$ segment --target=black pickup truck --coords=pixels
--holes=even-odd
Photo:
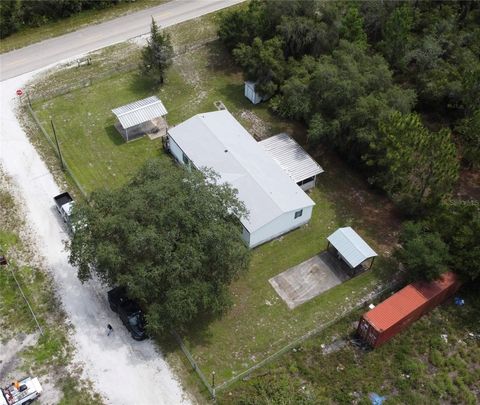
[[[147,335],[145,329],[145,322],[144,315],[137,303],[127,297],[125,288],[121,287],[117,287],[107,292],[108,298],[111,309],[115,312],[117,312],[125,326],[130,332],[133,339],[140,341],[146,339]]]

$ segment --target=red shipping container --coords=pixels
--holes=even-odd
[[[440,279],[432,282],[416,282],[408,285],[363,315],[358,326],[357,333],[366,343],[375,348],[384,343],[406,328],[426,313],[437,306],[457,291],[461,284],[457,275],[451,272],[447,272],[442,275]]]

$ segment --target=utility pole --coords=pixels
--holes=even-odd
[[[60,160],[61,164],[62,170],[65,170],[65,168],[64,164],[63,159],[59,145],[53,120],[51,120],[51,124],[53,131],[56,144]]]

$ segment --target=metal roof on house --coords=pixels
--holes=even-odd
[[[345,228],[340,228],[330,235],[327,239],[337,250],[352,268],[356,267],[364,261],[372,257],[376,257],[377,253],[350,227],[343,227]]]
[[[126,129],[165,115],[167,114],[167,110],[161,101],[155,96],[153,96],[113,109],[111,113],[115,114],[123,128]]]
[[[275,219],[284,213],[295,211],[315,205],[305,192],[291,179],[227,110],[221,110],[197,115],[178,125],[168,131],[171,138],[189,158],[197,169],[210,168],[220,175],[221,181],[228,183],[238,190],[238,199],[243,201],[249,212],[249,218],[241,218],[241,222],[250,233],[254,232]]]
[[[280,133],[259,142],[262,147],[296,183],[317,175],[324,171],[320,165],[292,138],[287,133]]]

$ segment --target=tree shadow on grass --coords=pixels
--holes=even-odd
[[[249,101],[244,95],[243,82],[241,84],[237,83],[227,83],[220,87],[216,89],[222,102],[224,103],[227,109],[235,111],[236,110],[241,110],[251,108],[252,105]]]
[[[375,189],[368,184],[363,173],[359,173],[357,169],[351,167],[346,163],[334,152],[322,146],[317,146],[313,151],[312,155],[326,171],[318,177],[317,186],[331,203],[342,226],[353,226],[364,237],[374,242],[374,248],[380,256],[390,256],[395,248],[402,218],[400,212],[381,190]]]
[[[228,51],[221,42],[220,39],[212,42],[208,43],[204,46],[207,56],[207,65],[210,71],[211,69],[214,73],[218,72],[222,72],[226,74],[242,74],[241,70],[234,62],[232,57]]]
[[[129,84],[130,90],[134,92],[138,96],[137,100],[130,101],[133,102],[156,94],[159,88],[158,84],[155,84],[154,80],[139,71],[137,74],[132,75],[132,78]]]
[[[121,146],[119,145],[125,144],[125,141],[121,135],[117,130],[113,124],[105,127],[104,128],[105,132],[113,145],[117,146]]]
[[[183,330],[178,330],[176,331],[192,354],[196,362],[201,360],[195,356],[195,347],[200,346],[207,346],[211,345],[213,336],[209,328],[210,324],[216,320],[221,318],[222,315],[217,316],[209,315],[203,315],[198,318],[187,328]],[[164,336],[159,336],[155,339],[158,341],[165,353],[173,352],[179,349],[179,345],[173,335],[169,334]],[[228,308],[223,315],[227,314],[229,310]]]

